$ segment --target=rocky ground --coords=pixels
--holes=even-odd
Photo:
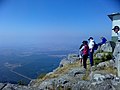
[[[101,47],[97,50],[94,56],[95,64],[92,68],[91,66],[90,68],[89,61],[86,63],[88,63],[88,67],[89,68],[85,69],[80,65],[78,58],[76,54],[72,54],[68,55],[68,57],[62,60],[58,68],[47,74],[35,80],[31,81],[31,82],[28,86],[24,86],[12,84],[5,84],[1,83],[0,86],[0,90],[120,90],[120,77],[117,76],[117,70],[116,63],[118,59],[120,59],[118,56],[119,56],[119,51],[117,48],[120,48],[120,43],[117,43],[117,45],[115,49],[115,43],[111,42],[107,42],[106,44]],[[113,57],[112,55],[113,53]]]

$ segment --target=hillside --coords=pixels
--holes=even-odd
[[[76,54],[69,54],[68,57],[63,59],[60,64],[58,68],[47,74],[41,74],[36,80],[32,80],[28,86],[17,85],[11,84],[0,84],[1,89],[0,90],[119,90],[120,88],[120,79],[117,74],[117,69],[116,62],[118,59],[117,55],[119,54],[118,51],[119,51],[118,48],[120,48],[120,43],[117,44],[115,49],[115,44],[112,42],[108,42],[96,51],[94,57],[95,65],[92,67],[90,67],[88,59],[87,65],[87,69],[85,69],[81,66],[78,58]],[[114,55],[114,59],[113,57]]]

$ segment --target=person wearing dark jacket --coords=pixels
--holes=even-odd
[[[83,47],[81,48],[83,55],[83,65],[85,69],[87,68],[87,64],[86,64],[89,52],[89,48],[88,43],[87,41],[83,41]]]
[[[107,41],[108,40],[104,37],[99,38],[101,39],[101,42],[97,44],[99,45],[97,46],[100,46],[106,43]]]

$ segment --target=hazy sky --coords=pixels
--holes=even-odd
[[[100,36],[104,36],[110,39],[111,33],[111,26],[112,28],[111,22],[107,15],[116,12],[120,12],[120,1],[118,0],[0,0],[0,46],[16,46],[33,45],[44,47],[42,46],[59,45],[57,46],[66,45],[75,45],[80,44],[81,40],[84,40],[91,36],[95,37],[96,41],[97,41]]]

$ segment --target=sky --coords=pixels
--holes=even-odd
[[[112,13],[120,12],[120,1],[118,0],[0,0],[0,46],[4,46],[13,47],[17,46],[21,47],[26,46],[34,46],[54,48],[57,47],[61,48],[62,47],[68,47],[79,46],[79,45],[82,41],[83,40],[87,40],[91,35],[97,41],[95,42],[99,42],[99,37],[101,36],[105,36],[109,41],[111,37],[111,29],[112,25],[111,20],[106,16]]]

